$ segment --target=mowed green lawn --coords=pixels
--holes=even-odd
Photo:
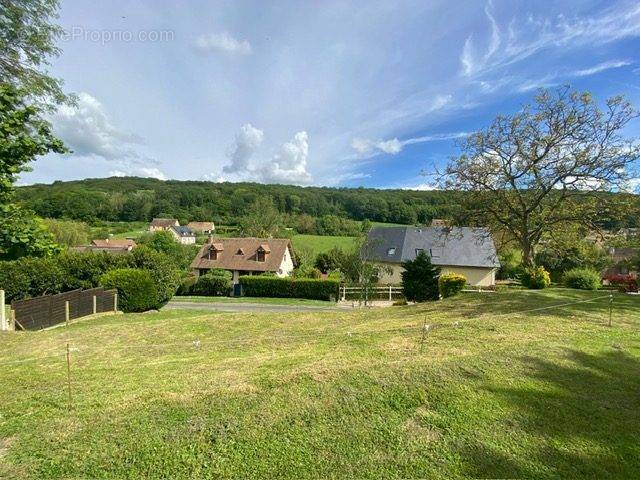
[[[326,236],[302,234],[297,234],[292,237],[292,244],[294,249],[302,247],[308,249],[313,252],[314,255],[328,251],[335,247],[339,247],[345,251],[352,251],[356,246],[355,241],[355,237],[341,236]]]
[[[223,314],[201,311],[179,311],[102,317],[43,332],[3,333],[0,376],[0,478],[418,478],[639,478],[640,470],[640,298],[615,294],[613,326],[608,328],[608,299],[567,305],[607,294],[557,289],[539,292],[515,291],[493,294],[467,294],[437,303],[378,310],[289,314]],[[70,339],[72,408],[68,411],[65,342]],[[432,326],[423,336],[424,324]]]

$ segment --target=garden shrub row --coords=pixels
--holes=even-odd
[[[101,277],[107,272],[118,269],[139,269],[148,272],[155,286],[156,292],[152,302],[153,308],[158,308],[165,304],[175,293],[182,276],[169,256],[140,245],[129,254],[116,255],[103,252],[68,252],[49,258],[34,258],[26,257],[13,261],[0,262],[0,288],[4,288],[8,302],[42,295],[55,294],[79,288],[86,289],[99,286]]]
[[[157,288],[149,272],[144,270],[132,268],[124,268],[109,271],[100,277],[100,285],[107,289],[116,289],[118,292],[118,305],[119,309],[125,312],[143,312],[157,307]]]
[[[240,278],[243,295],[251,297],[301,298],[309,299],[326,300],[334,299],[338,298],[339,281],[333,280],[325,280],[301,278],[285,278],[261,276],[244,276]]]

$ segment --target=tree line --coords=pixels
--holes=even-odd
[[[467,201],[471,194],[467,192],[449,191],[419,191],[352,188],[304,187],[285,185],[268,185],[253,183],[217,183],[201,181],[162,181],[154,179],[130,177],[116,177],[63,182],[59,181],[49,185],[41,184],[17,188],[17,195],[23,204],[44,218],[63,218],[93,223],[97,221],[149,221],[155,217],[177,218],[181,223],[193,220],[211,220],[223,224],[239,224],[255,203],[265,197],[271,199],[278,213],[297,216],[296,223],[307,224],[306,232],[313,233],[315,218],[331,216],[345,219],[404,224],[427,224],[434,218],[445,218],[461,224],[479,223],[474,209],[481,207]],[[600,216],[600,226],[607,229],[640,226],[640,198],[629,194],[626,198],[632,209],[621,215],[612,210]],[[321,224],[317,228],[331,231]]]

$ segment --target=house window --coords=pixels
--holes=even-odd
[[[264,262],[265,260],[265,252],[261,250],[258,250],[257,253],[257,261],[260,262]]]
[[[434,255],[433,251],[430,247],[429,252],[429,256],[433,258],[436,258],[440,255]]]
[[[425,251],[423,250],[425,249],[420,248],[416,248],[415,251],[415,255],[417,256]]]
[[[388,249],[387,254],[390,256],[395,254],[396,252],[396,248],[394,247],[392,247]]]
[[[244,252],[241,248],[237,250],[236,255],[244,255]]]

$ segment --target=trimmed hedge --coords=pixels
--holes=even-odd
[[[208,273],[199,277],[191,289],[191,293],[195,295],[212,296],[225,296],[229,294],[232,286],[231,275],[224,271],[224,274],[212,273]]]
[[[301,278],[287,278],[256,276],[242,276],[240,279],[243,295],[250,297],[302,298],[309,299],[327,300],[338,298],[339,282],[335,280],[324,280]]]
[[[563,280],[566,287],[584,290],[596,290],[600,288],[601,284],[601,279],[599,274],[597,271],[586,268],[575,268],[564,273]]]
[[[117,289],[118,293],[118,305],[121,310],[125,312],[140,312],[159,307],[158,300],[158,294],[156,286],[150,273],[144,270],[129,268],[112,270],[104,274],[100,279],[100,285],[107,289]]]
[[[522,285],[530,289],[543,289],[548,287],[551,283],[550,275],[542,266],[533,267],[525,268],[522,272],[520,276],[520,280]]]
[[[440,294],[443,298],[451,297],[459,293],[465,286],[467,282],[466,277],[460,274],[452,273],[447,273],[440,275],[438,283]]]

